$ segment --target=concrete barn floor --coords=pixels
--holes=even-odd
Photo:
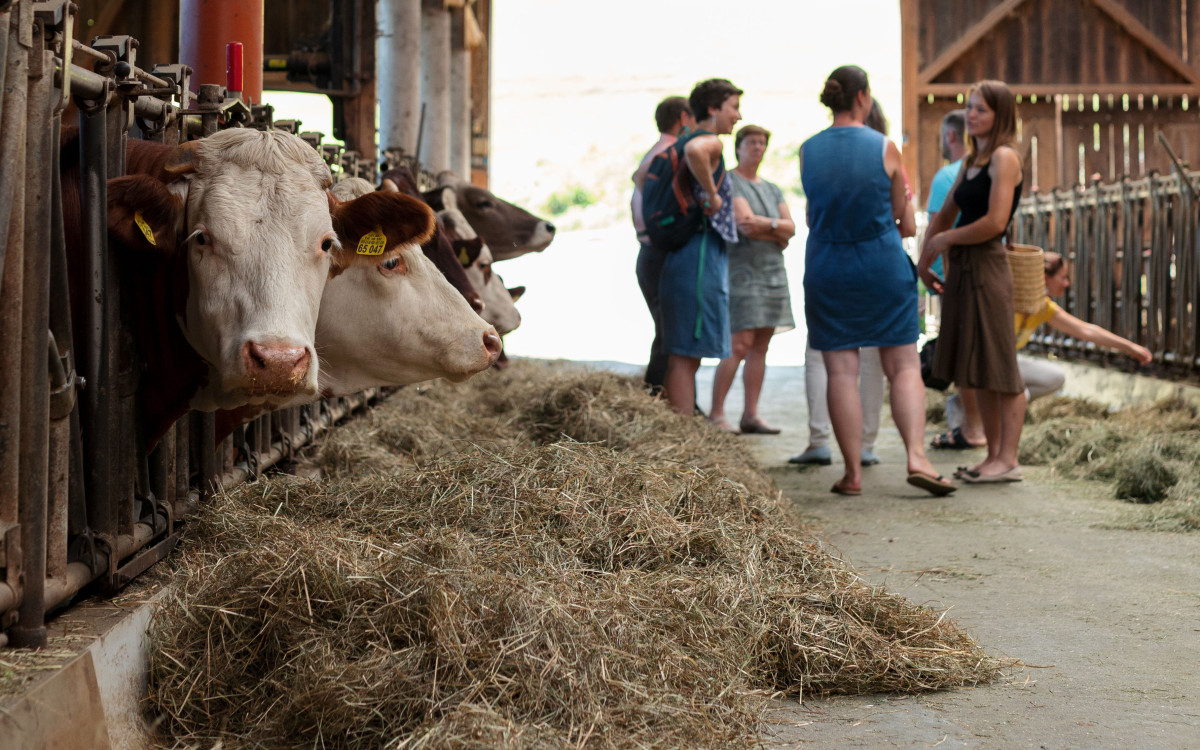
[[[833,465],[797,471],[785,458],[804,449],[808,437],[802,368],[769,370],[759,414],[785,431],[780,436],[743,436],[778,484],[818,533],[868,580],[920,603],[946,610],[992,655],[1020,661],[993,685],[913,696],[881,695],[777,702],[766,741],[771,748],[1200,748],[1200,535],[1114,529],[1131,507],[1110,497],[1107,484],[1061,480],[1044,468],[1027,467],[1021,484],[964,486],[947,498],[934,498],[905,484],[903,445],[885,413],[877,451],[883,463],[864,470],[864,495],[844,498],[828,491],[843,469],[835,447]],[[929,451],[933,463],[947,476],[982,452]],[[711,367],[700,373],[700,406],[707,408],[711,390]],[[741,415],[741,392],[735,389],[727,403],[731,422]]]

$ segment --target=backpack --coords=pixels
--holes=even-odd
[[[655,155],[648,168],[642,190],[643,214],[647,234],[653,247],[666,252],[674,252],[680,249],[702,229],[705,218],[703,209],[694,198],[695,179],[687,165],[683,149],[690,139],[699,135],[712,134],[707,131],[698,130],[681,138],[674,144]]]

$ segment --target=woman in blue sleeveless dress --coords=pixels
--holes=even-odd
[[[806,317],[811,346],[821,352],[828,374],[827,398],[834,433],[844,458],[845,474],[831,489],[838,494],[861,494],[861,460],[862,409],[858,387],[860,347],[879,347],[882,367],[891,385],[891,412],[906,447],[908,482],[934,494],[948,494],[957,488],[938,474],[924,453],[925,399],[917,350],[918,316],[915,268],[903,249],[897,221],[903,218],[907,201],[898,148],[882,134],[863,126],[872,104],[867,74],[855,65],[836,69],[826,82],[820,100],[833,112],[833,126],[807,140],[800,149],[801,177],[807,201],[808,235],[804,281]]]

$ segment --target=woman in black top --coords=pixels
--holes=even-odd
[[[1016,454],[1026,407],[1022,381],[1017,367],[1011,274],[1006,259],[1003,238],[1021,195],[1022,163],[1012,144],[1015,137],[1016,109],[1014,95],[1002,81],[983,81],[972,87],[966,114],[967,152],[962,169],[942,208],[930,221],[917,270],[928,288],[943,294],[943,310],[933,374],[953,381],[960,387],[978,389],[980,410],[988,440],[988,456],[959,476],[969,483],[1018,481],[1022,478]],[[945,283],[930,271],[931,264],[941,254],[947,254]],[[961,212],[958,227],[952,226]]]

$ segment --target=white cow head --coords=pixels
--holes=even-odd
[[[372,194],[391,203],[390,215],[398,221],[420,213],[428,219],[427,231],[402,243],[399,254],[372,265],[359,264],[329,282],[322,299],[317,328],[317,346],[321,361],[321,390],[324,395],[344,395],[372,386],[408,384],[441,377],[458,382],[488,368],[499,356],[502,345],[495,329],[480,317],[419,247],[433,232],[433,215],[422,201],[393,191]],[[333,196],[349,198],[373,189],[368,182],[346,180],[333,187]]]
[[[468,279],[481,296],[484,304],[482,317],[494,326],[501,336],[519,328],[521,317],[515,306],[515,299],[504,286],[503,280],[493,269],[493,256],[491,250],[476,233],[456,206],[454,193],[448,189],[442,203],[444,207],[438,214],[442,220],[453,249],[464,269]]]
[[[336,216],[327,192],[331,173],[316,152],[299,138],[282,132],[232,129],[180,146],[170,157],[164,169],[183,178],[168,185],[144,175],[109,181],[109,229],[133,246],[162,250],[161,243],[186,254],[186,293],[186,302],[175,312],[187,342],[209,366],[208,384],[193,400],[192,407],[209,410],[262,402],[271,397],[318,393],[318,364],[313,350],[318,307],[328,277],[360,261],[350,243],[344,248],[335,229]]]

